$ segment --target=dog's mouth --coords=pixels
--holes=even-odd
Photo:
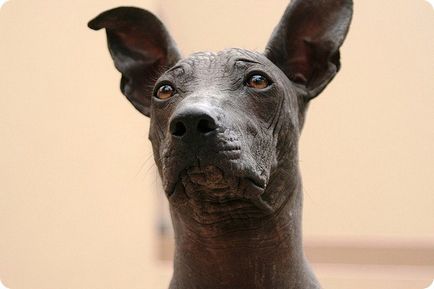
[[[204,224],[209,224],[236,219],[245,219],[262,216],[273,212],[272,207],[264,200],[263,195],[266,186],[264,182],[253,178],[235,176],[214,165],[208,165],[204,167],[194,166],[185,169],[180,175],[179,181],[172,188],[169,194],[169,201],[176,207],[183,207],[193,214],[193,218],[197,221]]]
[[[208,165],[203,168],[196,166],[191,167],[185,170],[181,177],[182,183],[191,198],[199,197],[202,199],[208,199],[214,201],[219,201],[236,197],[238,192],[239,183],[239,179],[233,176],[227,175],[225,176],[223,170],[213,165]]]

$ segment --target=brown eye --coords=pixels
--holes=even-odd
[[[259,74],[255,74],[255,75],[250,76],[247,82],[247,86],[257,89],[263,89],[269,86],[270,85],[270,81],[264,76]]]
[[[171,97],[175,94],[175,90],[171,85],[165,84],[159,87],[156,93],[156,97],[160,99],[167,99]]]

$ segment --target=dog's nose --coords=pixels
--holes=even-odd
[[[170,122],[170,132],[173,137],[186,140],[187,139],[193,140],[199,137],[205,137],[211,135],[212,132],[216,130],[217,126],[215,117],[210,112],[203,108],[199,107],[188,107],[176,112],[173,116]]]

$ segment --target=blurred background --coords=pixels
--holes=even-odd
[[[0,13],[0,279],[9,289],[164,289],[170,280],[173,244],[166,202],[154,164],[150,144],[147,139],[149,120],[138,113],[119,92],[120,75],[114,68],[106,46],[105,33],[90,31],[86,22],[103,11],[121,5],[130,5],[149,9],[161,18],[185,55],[201,50],[218,50],[230,47],[240,47],[262,51],[272,30],[277,23],[289,1],[234,0],[230,1],[120,0],[32,1],[12,0],[5,3]],[[300,145],[305,196],[304,209],[304,228],[305,250],[324,288],[334,289],[353,288],[426,288],[434,276],[434,8],[425,0],[406,0],[384,1],[364,0],[355,2],[353,23],[342,51],[342,70],[330,85],[310,106]]]

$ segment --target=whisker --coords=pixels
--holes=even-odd
[[[145,166],[149,161],[152,157],[153,155],[151,152],[148,157],[146,157],[142,164],[140,166],[137,172],[134,177],[137,177],[144,168]]]
[[[156,168],[156,166],[154,162],[152,165],[151,163],[151,166],[146,170],[145,175],[147,175],[150,171],[151,169]]]

